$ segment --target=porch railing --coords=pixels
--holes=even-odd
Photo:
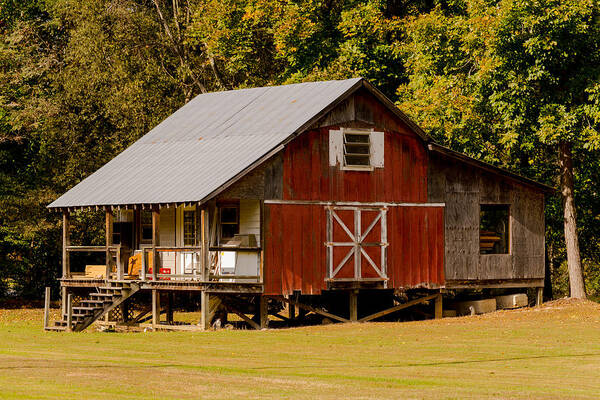
[[[139,250],[126,249],[119,245],[107,246],[66,246],[67,253],[78,252],[99,252],[106,253],[108,261],[102,275],[105,280],[122,280],[127,279],[147,281],[156,280],[191,281],[252,282],[262,282],[262,252],[260,248],[227,247],[209,247],[206,271],[202,271],[202,247],[173,247],[169,246],[145,247]],[[121,256],[124,251],[128,251],[130,257],[140,254],[139,261],[140,265],[135,265],[136,261],[131,262],[126,255],[123,260]],[[158,269],[154,269],[154,254],[156,255]],[[82,273],[76,277],[96,278]],[[62,278],[73,278],[72,274],[69,269],[68,274]]]
[[[203,271],[202,252],[202,247],[171,247],[161,246],[153,248],[147,247],[142,249],[142,263],[139,275],[139,280],[210,281],[237,282],[241,281],[252,282],[262,282],[261,276],[262,254],[259,248],[240,248],[234,247],[210,248],[208,252],[208,258],[205,271]],[[225,267],[224,265],[226,256],[232,253],[236,256],[232,257],[236,263],[240,254],[244,254],[247,258],[248,254],[254,254],[256,265],[254,273],[238,273],[236,265]],[[156,255],[158,269],[155,269],[155,255]]]

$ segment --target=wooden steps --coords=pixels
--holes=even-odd
[[[68,330],[68,315],[63,315],[61,320],[55,322],[54,326],[49,326],[44,329],[51,331],[81,331],[85,329],[94,322],[115,308],[123,303],[139,290],[139,285],[128,282],[111,282],[106,286],[101,286],[96,288],[97,291],[89,294],[88,297],[80,301],[80,305],[71,308],[71,326]]]

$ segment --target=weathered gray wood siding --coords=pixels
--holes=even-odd
[[[283,174],[281,153],[278,153],[241,178],[217,196],[217,200],[246,199],[253,199],[257,200],[270,199],[282,199]]]
[[[544,278],[544,235],[545,231],[544,212],[544,194],[540,191],[507,178],[480,169],[442,155],[430,153],[428,175],[428,201],[446,203],[445,224],[445,273],[447,281],[464,281],[540,279]],[[479,251],[479,204],[508,204],[510,208],[510,254],[481,255]]]

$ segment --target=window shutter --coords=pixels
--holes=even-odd
[[[384,132],[380,132],[372,131],[371,134],[371,165],[375,168],[384,168]]]
[[[329,166],[343,165],[343,135],[341,130],[329,130]]]

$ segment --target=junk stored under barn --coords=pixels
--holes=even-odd
[[[543,287],[544,274],[544,194],[550,188],[438,146],[373,86],[361,78],[349,80],[307,83],[212,93],[196,97],[115,158],[48,206],[63,213],[63,271],[61,281],[64,318],[48,329],[81,330],[102,317],[134,325],[149,319],[154,329],[173,327],[173,299],[198,294],[201,306],[201,328],[208,328],[216,317],[220,323],[232,312],[254,328],[266,327],[270,315],[288,322],[313,314],[339,321],[377,319],[418,303],[434,301],[435,316],[442,316],[442,291],[456,288]],[[104,246],[71,245],[69,230],[71,213],[84,209],[105,212],[106,242]],[[104,262],[70,267],[73,253],[103,253]],[[286,304],[291,314],[280,314]]]

